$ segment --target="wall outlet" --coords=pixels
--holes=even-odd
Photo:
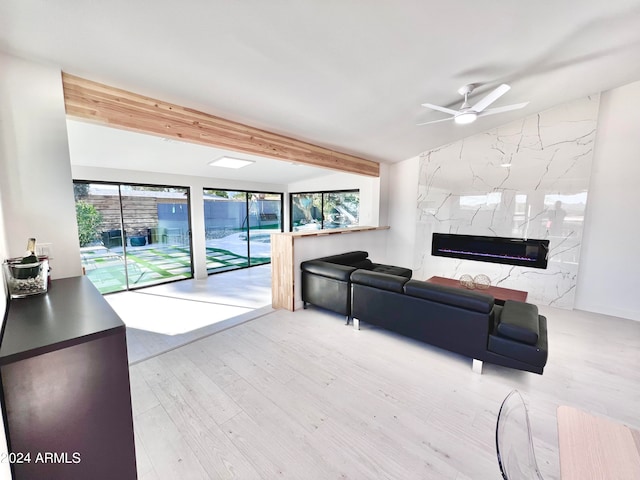
[[[36,254],[39,256],[47,256],[50,260],[53,259],[53,247],[51,243],[37,243],[36,246]]]

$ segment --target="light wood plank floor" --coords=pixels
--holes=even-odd
[[[482,376],[471,372],[471,360],[364,324],[359,332],[345,326],[342,317],[315,309],[290,312],[280,310],[131,366],[131,379],[139,479],[150,479],[450,479],[500,479],[495,453],[495,423],[500,403],[512,388],[520,389],[529,406],[538,461],[546,479],[559,479],[556,409],[561,404],[572,405],[640,428],[640,322],[547,307],[540,309],[549,319],[550,358],[543,376],[485,364]]]
[[[204,279],[189,279],[145,288],[138,290],[106,295],[105,299],[118,314],[127,327],[128,363],[134,364],[151,357],[273,311],[271,307],[271,264],[258,266],[211,275]]]

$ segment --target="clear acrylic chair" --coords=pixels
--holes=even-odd
[[[512,390],[503,401],[498,415],[496,427],[496,445],[498,462],[504,480],[544,480],[537,465],[533,444],[531,429],[527,409],[522,396],[517,390]]]

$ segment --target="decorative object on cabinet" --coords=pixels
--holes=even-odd
[[[459,283],[464,287],[468,289],[474,289],[474,282],[472,277],[468,274],[463,274],[460,278]]]
[[[38,256],[38,261],[34,263],[22,264],[22,258],[15,258],[7,259],[3,264],[4,275],[8,286],[11,298],[22,298],[47,292],[49,271],[49,262],[47,256]]]
[[[477,274],[473,279],[473,283],[475,287],[475,288],[484,290],[489,288],[491,285],[491,280],[487,275],[483,274]]]

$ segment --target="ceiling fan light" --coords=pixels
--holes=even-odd
[[[472,111],[467,111],[469,112],[463,112],[456,115],[454,119],[455,123],[460,125],[473,123],[477,118],[477,113]]]

